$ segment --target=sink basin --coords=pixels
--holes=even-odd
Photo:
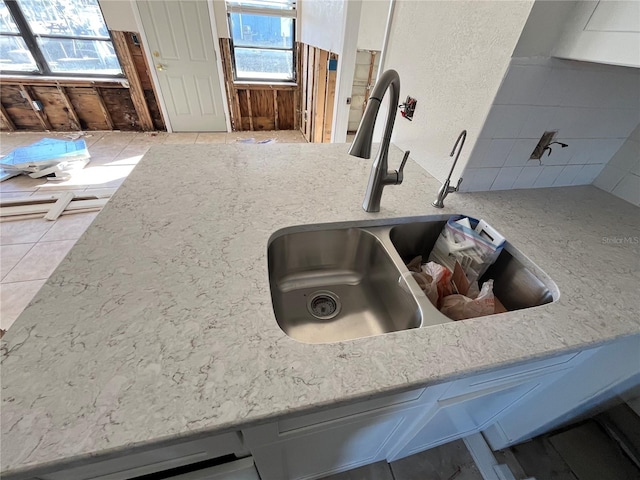
[[[383,244],[373,233],[361,228],[346,228],[312,231],[284,233],[272,240],[268,248],[268,257],[272,300],[277,321],[281,329],[292,338],[305,343],[323,343],[352,339],[419,327],[422,322],[422,311],[396,264]]]
[[[495,263],[487,270],[479,280],[480,286],[485,280],[494,279],[494,294],[509,311],[540,306],[556,300],[559,296],[557,287],[547,274],[511,244],[507,242]],[[446,223],[446,219],[431,221],[421,221],[402,224],[391,228],[390,239],[396,250],[405,263],[409,261],[418,255],[422,255],[425,262],[433,248],[440,233]]]
[[[358,222],[336,225],[310,225],[283,229],[273,234],[268,246],[268,261],[271,296],[277,323],[288,336],[305,343],[328,343],[447,323],[452,321],[434,307],[404,265],[418,255],[427,259],[448,219],[448,214],[425,217],[403,218],[379,222]],[[495,295],[509,311],[539,306],[557,300],[559,294],[555,283],[535,264],[508,241],[496,261],[479,280],[480,284],[493,278]]]

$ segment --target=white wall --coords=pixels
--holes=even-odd
[[[640,120],[640,71],[636,69],[539,57],[535,58],[514,58],[495,99],[486,122],[475,145],[463,176],[462,191],[477,191],[591,184],[607,163],[623,144]],[[566,149],[554,144],[552,154],[542,157],[542,167],[538,161],[529,158],[544,131],[558,130],[557,140],[569,145]]]
[[[378,51],[382,49],[390,4],[390,0],[363,0],[357,44],[357,48],[361,50],[374,50]]]
[[[605,167],[592,184],[635,205],[640,207],[640,123]]]
[[[393,68],[399,72],[401,80],[401,100],[408,95],[415,97],[418,102],[413,122],[397,117],[393,140],[399,147],[412,152],[411,156],[436,178],[444,180],[451,165],[448,155],[460,131],[468,129],[467,145],[460,158],[460,162],[453,177],[455,182],[471,152],[469,146],[475,143],[529,14],[534,1],[420,1],[398,0],[395,8],[384,69]]]
[[[107,26],[110,30],[121,31],[138,32],[139,30],[134,16],[132,4],[130,0],[99,0],[99,4],[101,8]]]
[[[347,0],[302,0],[299,5],[300,12],[299,14],[300,42],[335,53],[339,55],[342,53],[343,41],[342,29],[344,24]]]

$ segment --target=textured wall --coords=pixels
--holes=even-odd
[[[347,0],[304,0],[299,4],[300,32],[300,42],[323,49],[340,55],[342,53],[343,39],[341,35],[345,17],[345,4]]]
[[[134,16],[132,4],[130,0],[99,0],[99,4],[101,8],[107,26],[110,30],[121,31],[138,32],[139,30]]]
[[[411,150],[413,158],[438,179],[443,180],[450,167],[448,155],[461,129],[468,129],[467,148],[463,153],[454,178],[459,174],[480,131],[532,7],[533,1],[486,2],[482,1],[416,1],[398,0],[395,9],[386,59],[384,67],[397,69],[402,80],[401,99],[409,95],[417,98],[418,104],[413,123],[398,117],[393,140],[399,147]]]
[[[390,4],[390,0],[363,0],[358,36],[357,48],[364,50],[374,50],[378,51],[382,49],[383,41],[387,23],[388,13]]]

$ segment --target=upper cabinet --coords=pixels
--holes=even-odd
[[[637,0],[621,1],[606,1],[590,1],[578,2],[554,51],[553,56],[562,58],[615,65],[634,67],[640,67],[640,4]]]

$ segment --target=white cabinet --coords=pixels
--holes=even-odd
[[[245,441],[253,456],[262,480],[307,479],[319,478],[387,458],[390,448],[395,445],[401,433],[409,429],[415,420],[414,416],[429,408],[446,387],[440,385],[432,387],[363,402],[262,426],[243,430]]]
[[[328,475],[385,459],[391,461],[478,431],[489,424],[531,392],[558,377],[564,375],[577,360],[578,354],[568,354],[469,377],[448,383],[297,417],[285,419],[278,422],[243,430],[245,444],[251,451],[262,480],[294,480],[320,478]]]
[[[116,456],[112,458],[95,461],[84,465],[46,474],[40,474],[37,478],[43,480],[126,480],[153,473],[165,471],[235,453],[243,453],[243,447],[240,435],[236,432],[223,434],[191,441],[181,442],[134,453]],[[209,472],[214,479],[213,473]]]
[[[499,449],[529,439],[563,424],[588,411],[595,406],[640,384],[640,336],[635,336],[614,342],[581,354],[581,361],[572,368],[570,375],[551,384],[543,391],[535,392],[518,404],[518,408],[510,411],[500,417],[497,422],[486,429],[483,433],[493,449]]]

